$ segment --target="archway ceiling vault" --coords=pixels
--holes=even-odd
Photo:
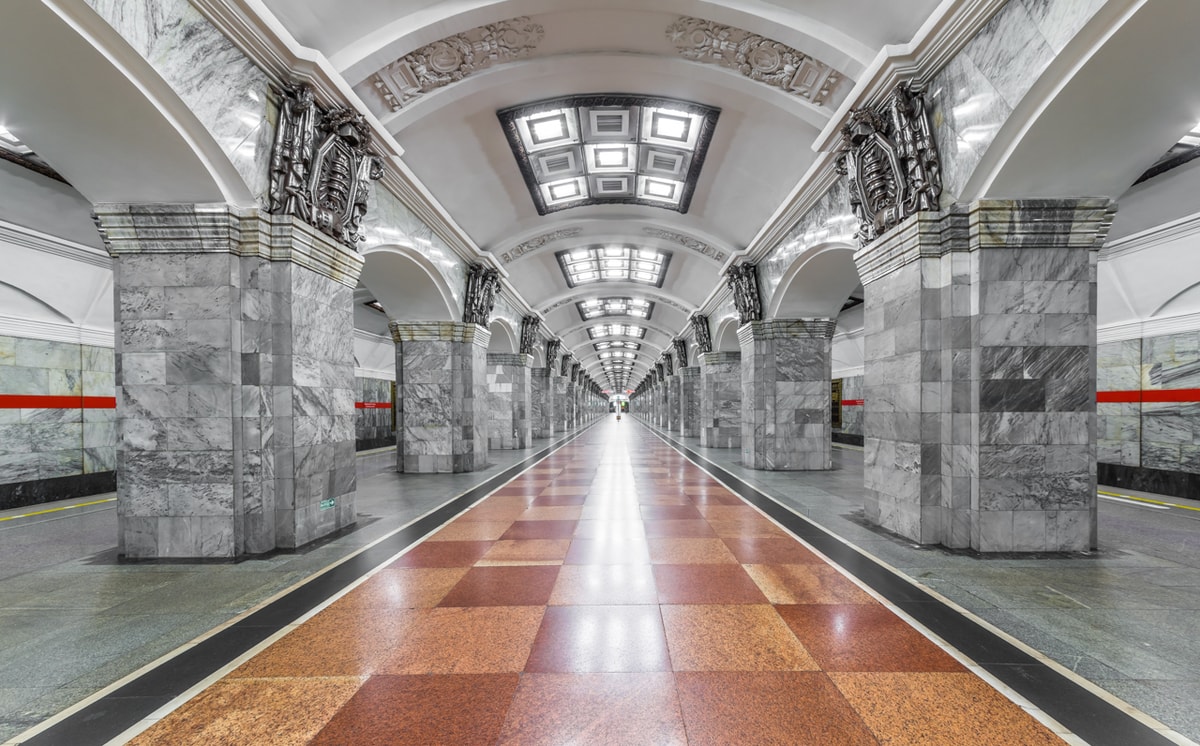
[[[938,7],[938,0],[740,0],[644,2],[640,0],[465,0],[451,4],[425,0],[261,0],[298,42],[324,54],[405,149],[404,162],[479,247],[493,253],[508,273],[507,281],[545,321],[546,327],[605,386],[597,354],[573,301],[591,298],[648,296],[657,303],[629,387],[687,327],[687,319],[723,282],[719,269],[749,243],[777,210],[816,158],[811,146],[857,78],[886,45],[907,43]],[[498,110],[548,98],[597,93],[636,94],[683,99],[722,110],[687,214],[638,205],[595,205],[539,215],[497,118]],[[721,64],[687,59],[688,39],[667,32],[684,15],[731,27],[734,35],[753,33],[795,49],[833,69],[842,80],[827,94],[809,94],[820,102],[750,78]],[[526,16],[520,28],[538,27],[531,37],[512,36],[518,52],[486,62],[451,84],[419,90],[406,101],[388,100],[375,76],[400,58],[459,33],[467,42],[480,39],[480,27]],[[626,283],[598,283],[569,288],[555,256],[559,250],[620,244],[652,248],[672,253],[662,288]],[[636,319],[609,317],[602,321],[638,323]]]

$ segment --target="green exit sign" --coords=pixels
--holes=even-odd
[[[326,510],[334,508],[336,499],[334,498],[329,498],[321,501],[320,506],[320,510]]]

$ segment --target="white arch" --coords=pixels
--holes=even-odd
[[[826,242],[811,246],[798,255],[785,271],[772,296],[765,315],[766,319],[785,318],[836,318],[850,293],[861,283],[852,257],[858,248],[844,242]]]
[[[516,332],[507,321],[501,318],[494,318],[489,325],[489,331],[491,335],[487,351],[494,353],[513,353],[517,352],[519,345]]]
[[[740,344],[737,338],[737,332],[741,325],[738,318],[735,316],[724,319],[718,323],[716,335],[713,337],[714,343],[714,351],[721,352],[732,351],[736,351],[740,352]]]
[[[436,265],[417,249],[399,244],[390,244],[368,248],[363,251],[364,263],[361,280],[384,308],[390,318],[402,321],[458,321],[461,314],[448,284]]]

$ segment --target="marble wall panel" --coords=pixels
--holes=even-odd
[[[531,370],[532,356],[506,353],[487,353],[486,377],[488,390],[488,449],[508,450],[528,448],[532,439],[532,421],[530,416]]]
[[[857,227],[856,219],[850,209],[848,184],[844,178],[839,178],[808,212],[789,230],[787,234],[758,265],[758,279],[764,309],[770,308],[782,279],[797,259],[806,251],[818,245],[837,241],[851,246]]]
[[[663,422],[663,429],[677,433],[681,428],[681,380],[678,374],[667,376],[665,380],[665,388]]]
[[[536,439],[553,437],[555,433],[555,420],[554,401],[552,378],[550,371],[544,367],[530,369],[530,409],[529,413],[532,431],[532,437]]]

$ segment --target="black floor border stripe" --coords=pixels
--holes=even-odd
[[[640,422],[647,430],[734,490],[739,496],[765,513],[828,557],[1079,737],[1093,746],[1170,745],[1173,741],[1032,656],[995,633],[965,616],[810,520],[801,516],[709,459],[647,423]]]
[[[431,511],[407,526],[339,565],[310,580],[282,597],[159,665],[43,731],[21,742],[25,746],[102,746],[285,626],[291,623],[387,560],[408,547],[477,501],[545,458],[579,438],[597,424],[598,420],[545,447]]]

